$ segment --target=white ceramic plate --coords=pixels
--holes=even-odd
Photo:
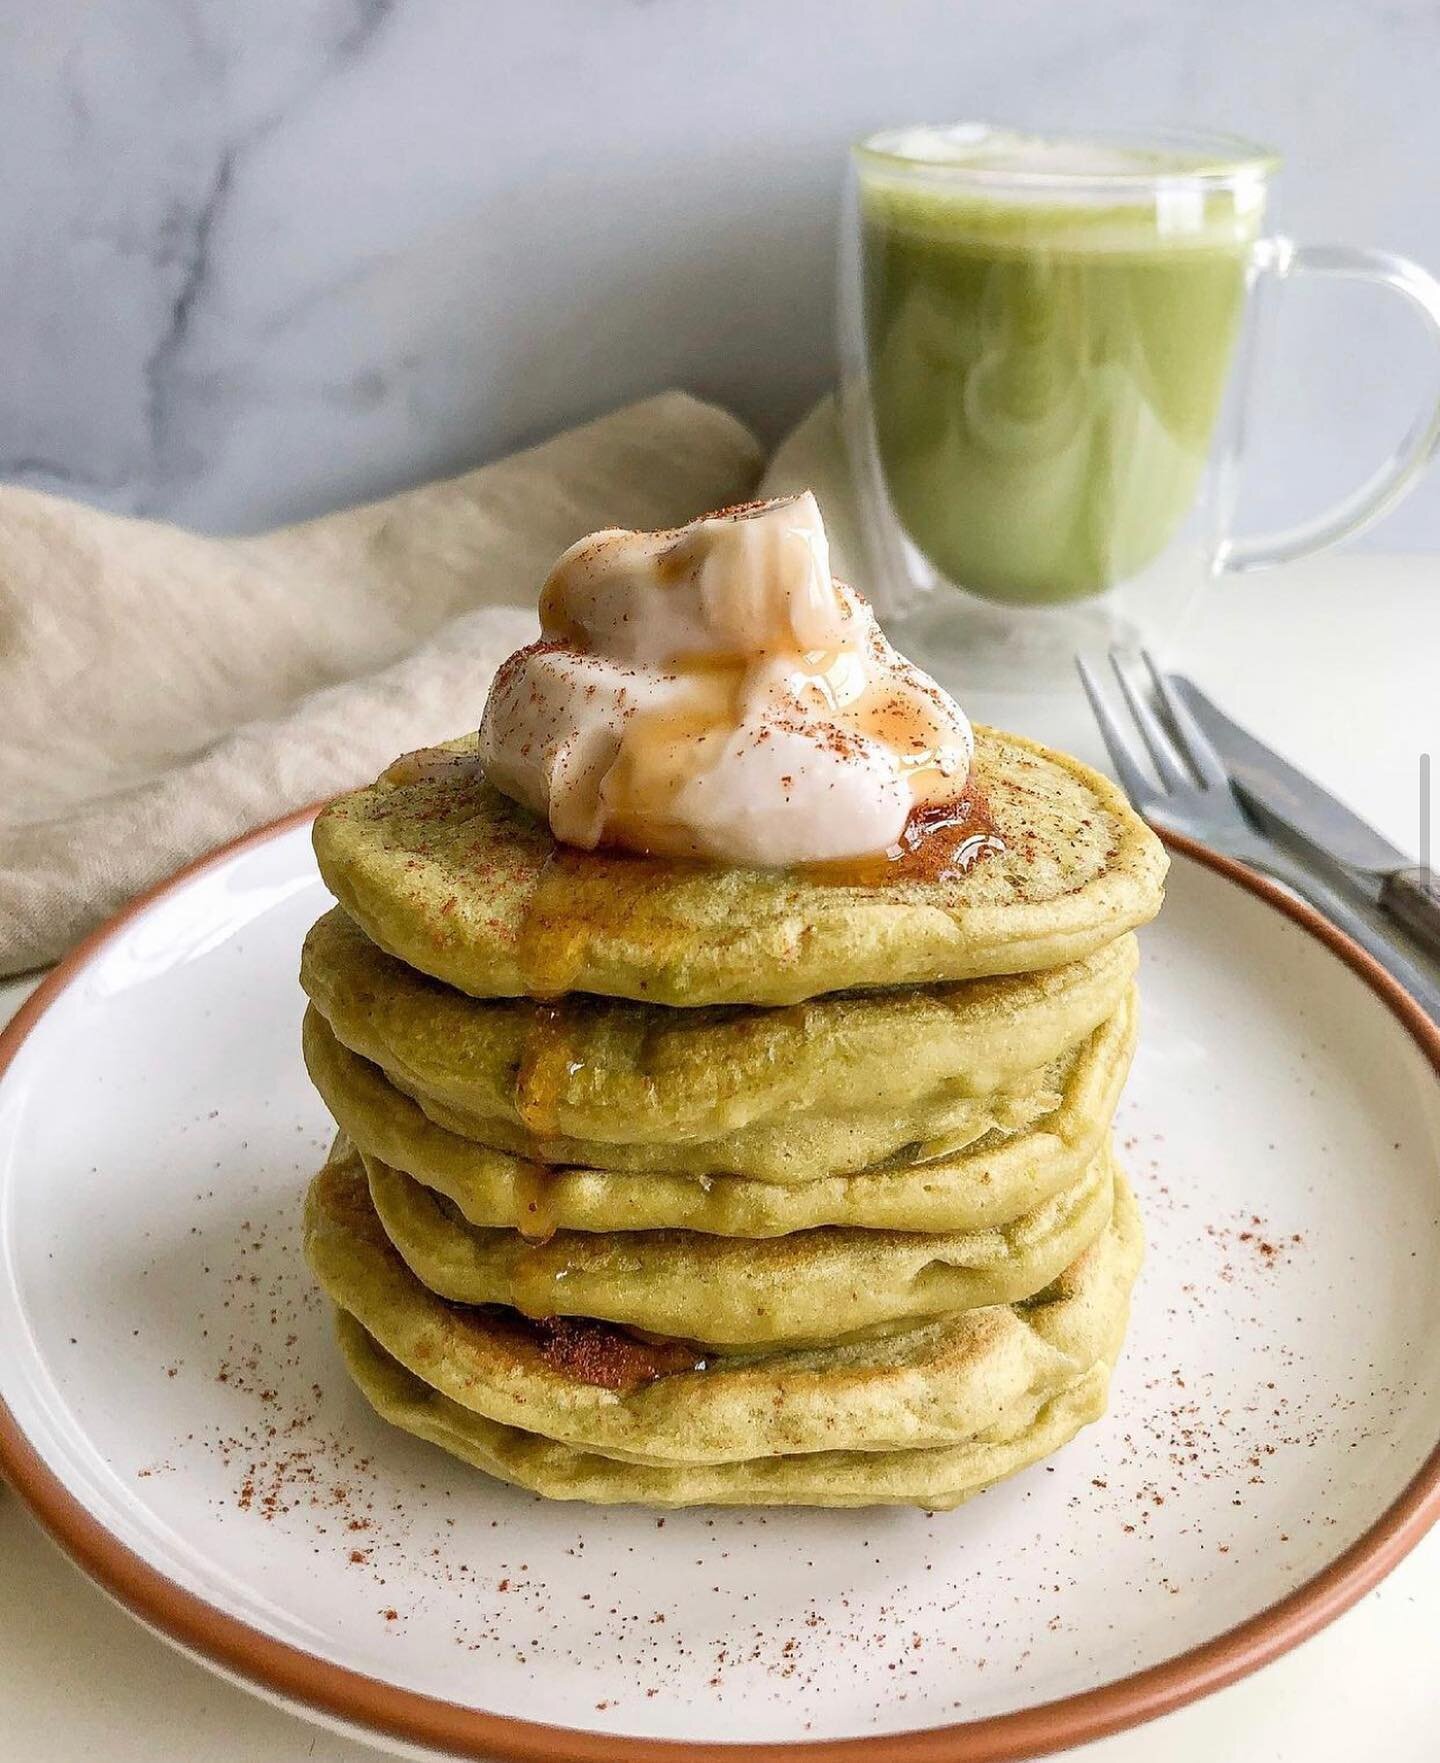
[[[646,1758],[649,1738],[752,1746],[821,1740],[820,1756],[971,1758],[1025,1755],[1142,1718],[1239,1675],[1329,1619],[1391,1566],[1437,1515],[1440,1424],[1440,1047],[1421,1045],[1361,956],[1321,942],[1294,908],[1181,857],[1161,922],[1145,935],[1142,1050],[1117,1125],[1152,1245],[1109,1416],[1054,1459],[951,1515],[606,1511],[537,1502],[384,1429],[349,1388],[299,1251],[300,1196],[329,1133],[298,1056],[297,952],[305,928],[325,906],[303,826],[290,824],[206,861],[103,932],[29,1003],[0,1048],[0,1430],[0,1466],[81,1565],[153,1627],[262,1690],[371,1732],[481,1756]]]

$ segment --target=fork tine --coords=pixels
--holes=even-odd
[[[1193,788],[1193,780],[1187,772],[1177,749],[1159,719],[1132,683],[1122,663],[1120,650],[1112,647],[1109,652],[1109,661],[1133,719],[1140,732],[1153,761],[1163,787],[1170,792]]]
[[[1228,788],[1230,780],[1228,772],[1217,750],[1206,735],[1177,691],[1168,675],[1164,673],[1148,650],[1142,650],[1142,657],[1153,682],[1158,696],[1170,720],[1180,747],[1189,763],[1204,785],[1213,788]]]
[[[1077,670],[1103,739],[1123,788],[1133,804],[1141,810],[1156,799],[1157,793],[1146,774],[1141,759],[1123,725],[1108,705],[1098,678],[1084,657],[1077,654],[1075,658]]]

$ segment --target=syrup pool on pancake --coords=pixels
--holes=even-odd
[[[664,533],[604,530],[576,543],[558,559],[540,595],[541,639],[512,656],[497,673],[482,720],[478,754],[488,781],[545,820],[561,844],[768,867],[886,858],[913,848],[926,829],[949,829],[971,858],[985,843],[966,793],[974,742],[969,721],[950,695],[889,645],[864,599],[830,575],[827,537],[814,495],[805,494],[723,510]]]

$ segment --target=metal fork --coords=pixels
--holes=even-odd
[[[1135,808],[1152,826],[1188,837],[1277,881],[1312,906],[1371,955],[1435,1021],[1440,1022],[1440,985],[1346,897],[1269,839],[1247,812],[1233,789],[1224,763],[1169,680],[1147,651],[1140,652],[1164,716],[1159,715],[1131,680],[1118,649],[1110,649],[1109,658],[1130,722],[1138,729],[1155,770],[1153,780],[1128,728],[1126,714],[1115,707],[1096,673],[1082,655],[1075,658],[1078,672],[1120,782]]]

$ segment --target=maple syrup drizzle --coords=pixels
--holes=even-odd
[[[516,950],[517,964],[528,995],[539,1000],[556,1000],[573,989],[573,982],[582,965],[591,930],[583,912],[578,910],[585,891],[583,861],[593,855],[557,843],[543,862],[520,924]]]
[[[678,930],[665,907],[665,887],[680,870],[708,867],[696,862],[646,856],[604,847],[593,851],[556,844],[543,863],[520,924],[514,955],[527,997],[553,1003],[573,991],[593,941],[622,937],[651,952],[655,967],[664,969]]]
[[[528,1160],[519,1160],[515,1181],[517,1220],[516,1229],[526,1242],[537,1246],[547,1243],[555,1233],[558,1225],[553,1206],[553,1172],[544,1164]]]
[[[547,1139],[558,1136],[569,1080],[584,1067],[578,1053],[573,1021],[562,995],[537,1001],[532,1005],[515,1080],[514,1103],[519,1120],[538,1138]]]
[[[515,1308],[526,1318],[535,1321],[553,1317],[556,1311],[556,1286],[569,1277],[572,1268],[556,1247],[530,1243],[518,1255],[511,1271],[511,1300]]]
[[[847,886],[882,886],[896,880],[935,882],[955,879],[969,872],[986,854],[1003,854],[1007,848],[992,822],[984,796],[978,789],[970,789],[960,800],[920,807],[912,811],[899,840],[885,851],[852,859],[798,866],[799,873],[818,881]]]

